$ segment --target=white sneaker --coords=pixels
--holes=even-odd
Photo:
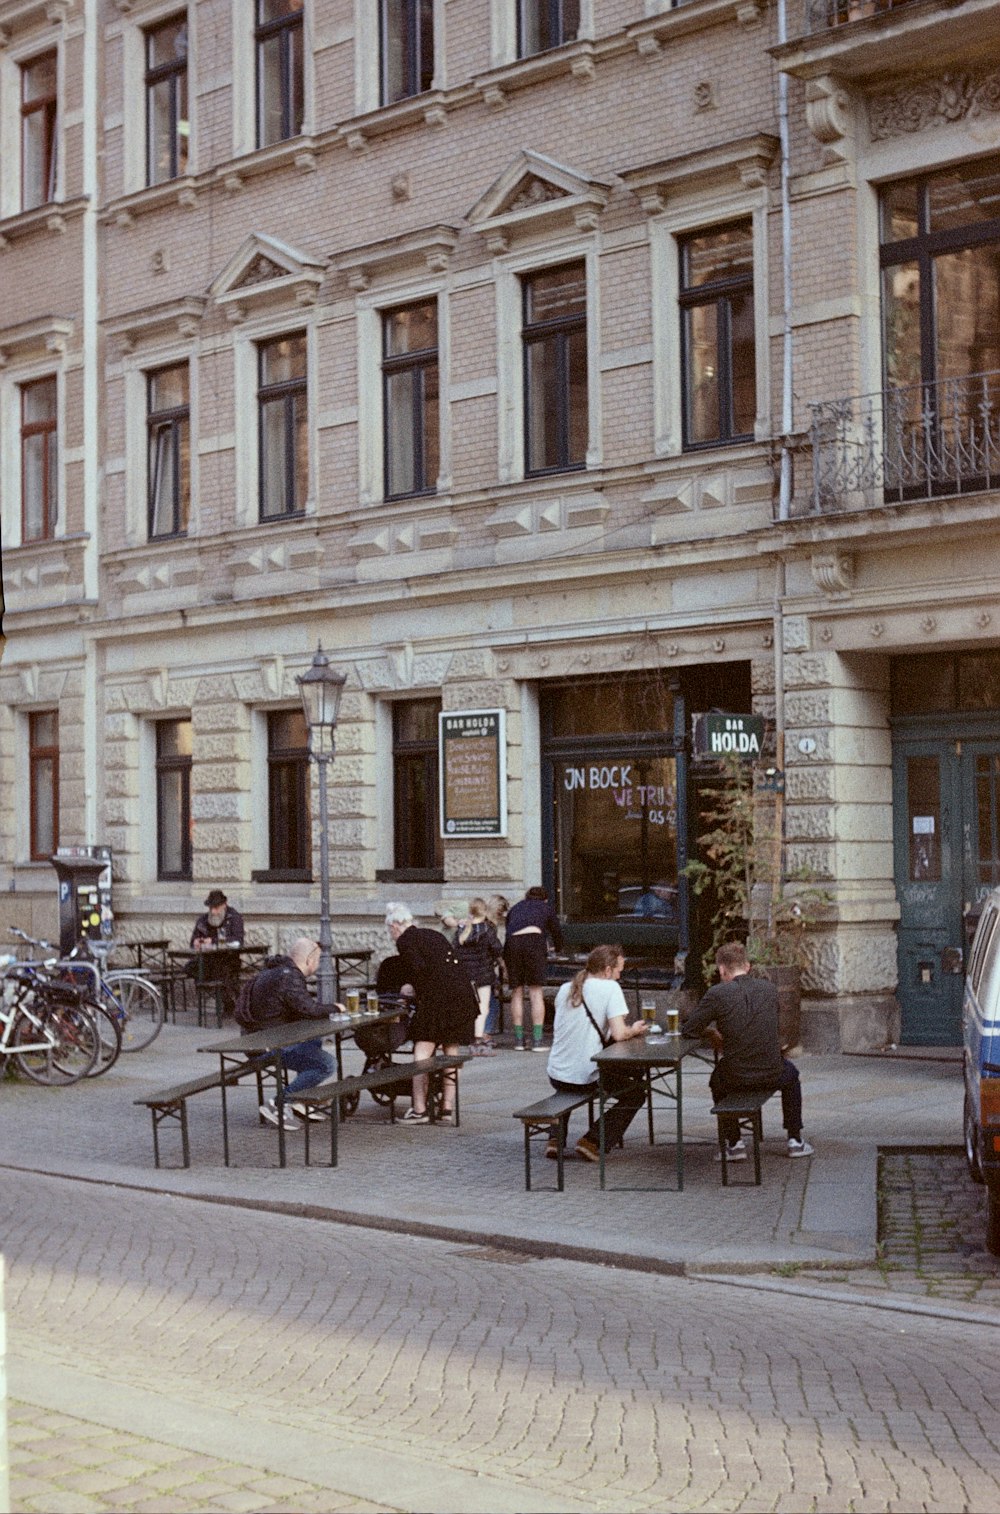
[[[262,1117],[269,1123],[276,1127],[282,1123],[286,1132],[291,1131],[296,1131],[301,1127],[289,1107],[285,1107],[283,1123],[280,1117],[275,1100],[271,1098],[260,1105],[259,1110]]]
[[[803,1139],[797,1139],[789,1138],[787,1144],[787,1155],[791,1158],[798,1158],[810,1156],[814,1154],[814,1149],[808,1142]]]
[[[726,1146],[726,1157],[728,1162],[738,1162],[747,1160],[747,1151],[744,1143],[741,1137],[735,1144]],[[721,1164],[722,1158],[722,1151],[717,1149],[714,1156],[714,1161]]]
[[[329,1108],[296,1101],[290,1106],[294,1114],[303,1120],[308,1120],[316,1122],[323,1122],[329,1119]]]
[[[401,1119],[401,1123],[414,1124],[426,1124],[430,1123],[430,1116],[424,1111],[418,1112],[412,1107],[404,1113]]]

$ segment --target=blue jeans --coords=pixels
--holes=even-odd
[[[496,1034],[500,1028],[501,1004],[495,984],[491,992],[490,1005],[484,1029],[486,1035]]]
[[[318,1038],[284,1049],[281,1054],[283,1067],[298,1074],[285,1088],[285,1099],[291,1099],[296,1095],[316,1086],[332,1076],[336,1068],[335,1057],[322,1049],[322,1040]]]

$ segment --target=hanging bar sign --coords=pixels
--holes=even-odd
[[[507,831],[505,710],[443,711],[439,717],[439,766],[441,833],[443,838],[505,836]]]
[[[734,755],[747,762],[757,762],[761,757],[765,733],[765,718],[758,715],[712,712],[693,716],[694,754],[715,757]]]

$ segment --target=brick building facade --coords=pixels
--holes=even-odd
[[[7,646],[0,672],[0,880],[9,919],[53,931],[52,844],[110,844],[120,932],[185,937],[207,887],[221,884],[260,936],[279,942],[316,919],[317,832],[294,683],[320,642],[347,676],[330,801],[335,940],[385,947],[381,904],[400,895],[429,915],[441,901],[547,883],[577,942],[624,936],[631,950],[669,951],[689,923],[677,873],[699,823],[689,717],[710,707],[776,716],[789,865],[823,879],[833,902],[811,946],[803,1040],[814,1047],[877,1045],[900,1034],[918,1042],[954,1039],[957,1001],[941,958],[1000,871],[1000,669],[995,508],[1000,456],[1000,75],[988,42],[998,0],[767,4],[752,0],[256,0],[0,0],[0,490]],[[494,838],[440,834],[436,779],[438,709],[505,712],[507,834]],[[662,883],[661,914],[636,915],[637,896]]]

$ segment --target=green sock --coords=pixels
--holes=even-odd
[[[514,1035],[515,1043],[522,1042],[524,1037],[523,1026],[514,1026]]]
[[[536,1045],[541,1044],[543,1035],[543,1027],[538,1025],[533,1025],[533,1040]]]

